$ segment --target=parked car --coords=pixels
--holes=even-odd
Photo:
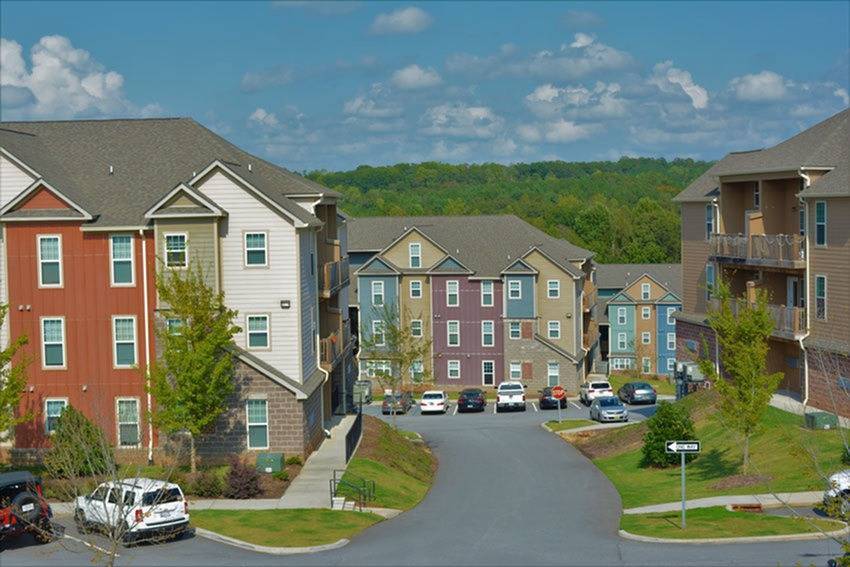
[[[357,380],[354,384],[352,389],[353,399],[354,403],[370,404],[372,401],[372,389],[373,385],[370,380]]]
[[[498,385],[497,392],[496,411],[499,412],[506,409],[518,409],[522,411],[526,410],[525,386],[521,382],[513,381],[506,381]]]
[[[146,478],[129,478],[121,480],[102,483],[90,495],[77,497],[74,502],[74,520],[79,530],[84,533],[92,529],[100,529],[120,536],[125,544],[178,537],[185,533],[189,524],[189,504],[178,484]]]
[[[567,407],[568,402],[566,396],[560,400],[556,399],[552,394],[552,388],[547,387],[540,391],[539,404],[540,409],[558,409],[559,404],[562,409]]]
[[[823,503],[827,510],[832,509],[843,517],[846,517],[850,511],[850,468],[831,475],[828,479],[828,487],[824,493],[823,499]]]
[[[628,421],[628,411],[618,398],[611,396],[595,398],[590,406],[590,419],[601,422],[607,422]]]
[[[52,510],[43,497],[42,484],[41,479],[26,471],[15,471],[0,474],[0,547],[7,541],[31,532],[38,543],[48,543],[52,538],[52,530],[51,526]]]
[[[409,392],[403,392],[399,393],[385,394],[382,404],[382,415],[401,414],[406,414],[414,404],[413,395]]]
[[[636,404],[640,403],[655,404],[657,400],[657,393],[653,386],[645,382],[630,382],[625,384],[619,389],[617,394],[620,400],[629,404]]]
[[[599,397],[613,396],[614,394],[613,390],[609,382],[598,380],[586,381],[580,387],[579,398],[582,403],[586,405],[590,405],[592,401]]]
[[[486,407],[486,398],[483,390],[476,388],[467,388],[460,392],[457,402],[457,408],[458,412],[475,411],[484,411]]]
[[[438,391],[427,391],[423,393],[420,402],[420,413],[446,413],[449,404],[448,401],[448,397],[444,391]]]

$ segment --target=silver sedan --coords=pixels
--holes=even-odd
[[[589,413],[592,420],[603,422],[619,422],[628,421],[628,411],[618,398],[611,396],[594,399],[591,404]]]

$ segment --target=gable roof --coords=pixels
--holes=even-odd
[[[472,272],[453,257],[449,255],[437,262],[427,273],[445,273],[443,274],[460,273],[468,274]]]
[[[536,274],[540,272],[522,259],[518,259],[505,268],[501,273],[526,274]]]
[[[354,273],[373,274],[381,275],[392,274],[399,275],[400,273],[397,268],[384,258],[375,256],[358,268]]]
[[[56,189],[43,179],[38,179],[0,208],[0,216],[7,218],[46,218],[50,217],[91,220],[91,214],[64,194]],[[53,209],[31,209],[15,210],[19,205],[23,205],[27,200],[38,192],[47,190],[60,200],[68,205],[68,210],[64,211]],[[37,211],[47,211],[51,214],[42,214]]]
[[[682,291],[682,264],[597,264],[596,269],[596,284],[599,289],[612,289],[623,290],[645,273],[664,287],[681,297]]]
[[[140,226],[145,224],[144,214],[177,184],[187,181],[219,159],[269,199],[306,224],[318,223],[318,219],[288,197],[308,194],[338,197],[338,193],[242,150],[190,118],[159,118],[155,119],[134,119],[22,122],[0,122],[0,146],[31,168],[63,194],[94,215],[93,227]]]
[[[523,256],[535,245],[561,267],[575,275],[578,271],[570,261],[590,259],[593,253],[560,239],[551,236],[513,215],[482,215],[478,216],[370,217],[351,218],[349,222],[349,251],[380,251],[413,226],[444,248],[452,256],[479,277],[498,278],[502,269]]]

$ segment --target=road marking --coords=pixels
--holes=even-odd
[[[456,404],[452,413],[452,415],[456,415],[458,411],[458,405]]]
[[[94,549],[100,552],[109,555],[110,551],[91,543],[67,534],[64,534],[63,537],[77,542]],[[114,553],[116,558],[120,557],[120,554]]]
[[[570,404],[577,409],[581,410],[583,408],[574,402],[570,401]]]
[[[535,411],[536,412],[538,412],[539,411],[537,406],[535,402],[531,402],[533,403],[531,404]]]
[[[497,404],[494,404],[493,409],[493,414],[496,414],[497,412]]]

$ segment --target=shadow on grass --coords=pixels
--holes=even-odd
[[[739,470],[740,463],[736,460],[731,460],[726,457],[728,450],[721,451],[716,448],[702,454],[689,465],[690,469],[695,472],[696,476],[703,481],[718,479],[737,474]]]

